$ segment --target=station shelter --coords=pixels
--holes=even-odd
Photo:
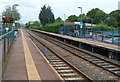
[[[87,23],[81,22],[83,23],[79,22],[74,22],[70,23],[66,23],[65,22],[64,27],[60,28],[64,30],[61,30],[62,34],[72,36],[74,36],[74,30],[77,30],[78,33],[77,36],[82,35],[82,36],[87,33],[83,33],[86,32],[89,28],[90,30],[92,26],[96,26],[93,24]],[[82,24],[82,29],[81,27]]]

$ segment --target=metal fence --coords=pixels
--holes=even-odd
[[[7,30],[3,29],[1,30],[0,31],[0,35],[2,35],[6,33],[6,31]]]
[[[9,31],[11,32],[3,33],[2,34],[0,37],[0,41],[1,45],[0,46],[1,46],[2,56],[2,62],[4,63],[6,59],[7,55],[8,52],[13,42],[14,38],[14,31]],[[3,32],[4,32],[4,31],[3,30]]]
[[[67,28],[63,31],[64,32],[60,34],[62,34],[74,37],[82,38],[87,39],[95,40],[104,42],[109,43],[120,45],[120,30],[114,31],[102,31],[88,30],[84,30],[76,29],[76,34],[74,30],[68,30],[71,28]]]
[[[94,31],[89,30],[87,31],[82,31],[82,35],[83,33],[82,37],[85,38],[89,38],[93,40],[96,40],[108,43],[118,44],[119,46],[120,42],[120,31],[119,30],[115,31],[96,31],[92,30]]]

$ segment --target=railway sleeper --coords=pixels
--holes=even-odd
[[[64,62],[52,62],[51,61],[52,65],[57,65],[64,64]]]
[[[62,62],[60,59],[56,60],[52,59],[49,61],[54,62]]]
[[[76,73],[73,71],[58,71],[58,73],[63,74]]]
[[[61,76],[65,76],[72,75],[79,75],[76,73],[68,73],[66,74],[61,74]]]
[[[72,68],[56,68],[56,70],[70,70]]]
[[[59,60],[61,59],[49,57],[46,59],[51,60]]]
[[[78,75],[72,74],[74,75],[68,74],[70,75],[64,75],[63,73],[62,77],[67,78],[73,78],[80,77],[80,75],[76,74]]]
[[[110,64],[106,63],[98,63],[98,65],[103,66],[108,66]]]
[[[84,80],[82,78],[78,77],[79,78],[75,77],[77,78],[65,78],[65,80]]]
[[[91,57],[82,57],[86,59],[91,59]]]
[[[90,58],[90,56],[78,55],[84,58]]]
[[[57,58],[57,57],[50,54],[45,54],[46,57],[51,57],[49,58],[53,57]]]
[[[64,62],[60,61],[49,61],[53,64],[66,64]]]
[[[96,64],[101,63],[106,63],[102,61],[91,61]]]
[[[112,68],[114,69],[109,69],[112,71],[120,71],[120,68]]]
[[[120,75],[120,71],[113,71],[117,74]]]
[[[100,60],[93,58],[88,59],[91,61],[98,61]]]
[[[102,67],[110,69],[111,68],[112,69],[113,68],[117,68],[112,65],[108,65],[106,66],[102,66]]]
[[[113,72],[120,75],[120,71],[118,70],[110,70]]]
[[[67,68],[71,68],[69,67],[58,67],[58,69]]]
[[[68,65],[53,65],[53,67],[68,67]]]
[[[57,59],[57,57],[51,56],[46,56],[48,60],[49,59]]]

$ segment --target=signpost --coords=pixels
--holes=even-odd
[[[64,28],[62,28],[60,29],[62,36],[64,33]]]
[[[2,19],[4,24],[5,23],[13,23],[14,21],[14,19],[9,17],[4,17]]]

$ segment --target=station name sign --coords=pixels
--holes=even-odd
[[[13,23],[14,21],[14,19],[9,17],[4,17],[2,19],[4,24],[5,23]]]

